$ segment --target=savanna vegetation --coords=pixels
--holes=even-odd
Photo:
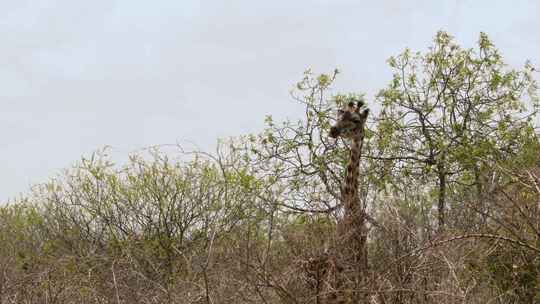
[[[259,133],[220,142],[215,152],[185,151],[178,147],[177,153],[165,153],[155,149],[132,155],[126,165],[113,164],[105,149],[85,158],[56,178],[35,187],[28,196],[0,205],[0,303],[328,303],[332,301],[318,292],[329,276],[308,266],[330,252],[339,235],[336,228],[343,215],[340,195],[349,142],[328,138],[328,132],[335,119],[336,108],[352,100],[363,99],[360,93],[340,94],[331,90],[338,73],[315,75],[307,71],[293,92],[294,99],[305,106],[305,115],[293,121],[275,122],[268,115],[265,129]],[[361,273],[363,278],[355,291],[364,303],[540,303],[540,147],[534,124],[539,104],[534,68],[529,64],[519,69],[510,69],[486,35],[481,33],[476,48],[463,49],[446,32],[439,32],[427,52],[405,51],[387,61],[394,76],[373,101],[367,102],[372,110],[367,124],[360,167],[360,203],[367,220],[367,267]]]

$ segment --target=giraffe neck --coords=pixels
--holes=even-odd
[[[356,212],[359,207],[358,183],[359,171],[359,165],[362,147],[363,143],[363,138],[353,139],[350,151],[350,156],[347,168],[345,179],[345,184],[343,196],[343,201],[345,209],[345,214],[350,216]]]

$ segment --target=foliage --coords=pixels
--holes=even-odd
[[[520,163],[524,167],[531,166],[535,160],[538,143],[531,120],[536,116],[539,104],[537,83],[532,76],[534,69],[528,62],[521,70],[508,69],[498,51],[484,33],[480,34],[477,49],[462,49],[446,32],[438,32],[434,40],[434,45],[424,54],[407,50],[395,57],[391,57],[388,62],[394,73],[393,78],[388,87],[378,93],[378,100],[381,104],[381,112],[377,125],[376,140],[377,152],[376,159],[385,160],[383,180],[394,186],[399,185],[394,179],[403,177],[408,180],[417,179],[435,191],[425,190],[438,197],[438,216],[439,226],[444,226],[446,201],[454,185],[475,187],[481,194],[485,185],[480,179],[487,169],[483,163],[487,161],[500,161],[509,160]]]
[[[319,289],[346,266],[333,256],[343,217],[340,190],[349,142],[329,140],[327,133],[334,120],[334,109],[352,100],[364,99],[362,93],[334,94],[332,88],[339,72],[317,75],[308,70],[293,92],[294,99],[305,106],[305,115],[298,121],[274,122],[271,116],[266,117],[267,127],[261,133],[220,142],[215,154],[179,150],[172,154],[155,149],[132,155],[123,167],[113,163],[104,149],[77,163],[74,167],[46,183],[36,186],[30,195],[0,207],[0,303],[320,303]],[[367,218],[369,269],[362,275],[367,279],[355,288],[373,303],[533,303],[540,299],[540,175],[538,142],[532,122],[538,102],[536,85],[530,64],[517,71],[506,68],[499,53],[485,34],[481,34],[477,50],[460,48],[445,32],[437,33],[433,47],[423,54],[406,51],[388,61],[396,75],[376,99],[382,108],[367,127],[361,166],[361,202]],[[443,204],[434,215],[432,208],[443,198]],[[434,222],[446,229],[434,230]]]

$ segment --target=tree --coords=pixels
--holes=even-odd
[[[480,179],[487,168],[483,165],[485,159],[503,161],[510,158],[526,166],[534,160],[534,152],[538,145],[532,122],[538,106],[537,84],[532,77],[533,67],[528,63],[520,70],[507,69],[498,51],[485,34],[481,32],[477,50],[461,48],[448,33],[440,31],[435,37],[433,46],[424,54],[407,50],[387,61],[394,72],[393,79],[386,89],[381,90],[376,99],[381,103],[381,111],[376,130],[376,153],[372,158],[385,161],[385,182],[400,177],[410,180],[419,180],[428,187],[420,190],[430,191],[437,201],[437,220],[439,229],[443,229],[447,220],[445,215],[451,188],[454,184],[469,187],[474,186],[479,197],[483,192],[485,183]]]

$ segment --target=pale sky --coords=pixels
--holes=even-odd
[[[338,68],[342,71],[335,88],[339,92],[367,92],[368,101],[390,81],[390,70],[386,63],[388,57],[399,53],[406,47],[425,52],[437,30],[447,30],[465,47],[473,47],[480,31],[486,32],[511,66],[519,67],[528,59],[540,67],[540,2],[512,0],[397,1],[293,0],[282,1],[102,0],[85,1],[63,0],[0,0],[0,164],[0,202],[28,192],[30,185],[46,181],[81,158],[106,145],[111,145],[114,153],[121,156],[148,146],[164,144],[195,144],[203,150],[211,150],[219,138],[262,131],[264,116],[270,114],[277,120],[301,118],[302,110],[289,96],[289,91],[308,67],[318,74]]]

